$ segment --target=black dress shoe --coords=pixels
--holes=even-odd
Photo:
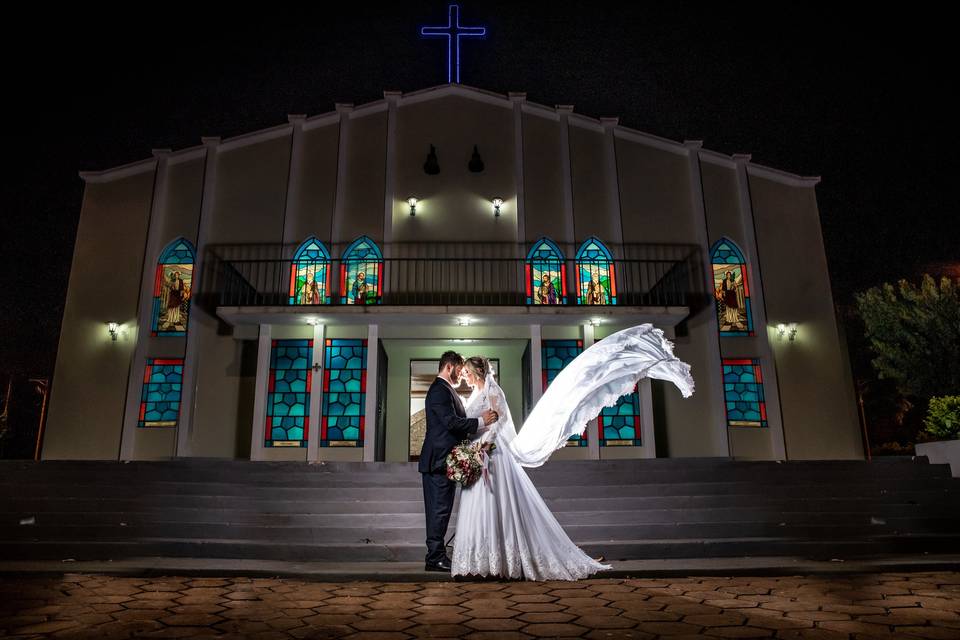
[[[443,558],[435,563],[427,562],[425,564],[425,571],[444,572],[449,573],[451,570],[451,562],[449,558]]]

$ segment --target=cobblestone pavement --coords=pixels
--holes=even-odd
[[[576,582],[528,582],[318,583],[284,579],[122,578],[77,573],[55,578],[0,578],[0,638],[188,638],[209,636],[271,640],[347,637],[356,639],[451,638],[536,638],[579,637],[604,640],[699,637],[734,638],[901,638],[960,639],[960,573],[885,573],[836,577],[692,577],[680,579],[601,579]]]

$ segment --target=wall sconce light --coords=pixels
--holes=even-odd
[[[458,326],[470,326],[471,324],[471,319],[468,317],[460,317],[457,321]]]
[[[500,217],[500,209],[504,202],[502,198],[497,197],[492,200],[492,202],[494,209],[494,213],[495,217]]]
[[[786,334],[788,341],[794,341],[797,333],[798,327],[796,322],[792,322],[787,324],[781,323],[777,324],[776,328],[778,336],[778,339],[782,340]]]
[[[595,327],[599,326],[601,324],[602,320],[599,318],[591,318],[589,321],[590,326]]]
[[[418,203],[418,198],[411,196],[406,201],[410,208],[410,216],[416,216],[416,207]]]
[[[315,327],[323,323],[323,322],[320,318],[310,317],[306,319],[306,322],[310,325]]]
[[[108,322],[107,325],[108,331],[111,337],[112,341],[117,341],[120,328],[119,323],[115,322]]]

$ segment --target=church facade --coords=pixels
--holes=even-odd
[[[149,159],[105,171],[81,173],[85,188],[42,453],[44,459],[159,459],[188,456],[275,460],[407,461],[416,458],[423,432],[422,398],[444,350],[491,357],[518,425],[564,365],[595,341],[628,326],[650,322],[666,331],[697,380],[697,392],[688,400],[668,385],[643,380],[554,457],[589,459],[714,456],[760,459],[832,459],[864,456],[846,348],[834,312],[815,192],[817,181],[704,149],[699,141],[676,142],[629,129],[613,118],[587,118],[567,106],[545,107],[515,93],[501,95],[452,83],[412,93],[385,92],[382,100],[310,117],[293,115],[286,124],[229,139],[203,138],[201,146],[177,151],[155,150]]]

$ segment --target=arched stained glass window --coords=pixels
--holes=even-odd
[[[713,286],[716,302],[720,335],[725,336],[755,336],[752,318],[750,293],[745,258],[739,248],[727,238],[723,238],[715,244],[711,250],[711,258],[713,269]]]
[[[365,235],[356,240],[346,249],[341,259],[340,290],[341,304],[380,304],[382,295],[382,284],[381,280],[383,263],[382,253],[374,241]]]
[[[291,266],[289,292],[289,305],[315,305],[328,304],[330,300],[330,287],[329,276],[330,256],[325,246],[315,237],[310,237],[300,245],[295,255]]]
[[[185,336],[189,317],[189,306],[192,290],[192,281],[195,252],[192,244],[183,238],[179,238],[167,246],[161,254],[156,270],[154,289],[154,303],[151,336]]]
[[[611,253],[599,239],[590,236],[580,247],[576,255],[577,275],[577,294],[578,304],[587,305],[616,305],[617,297],[616,275]]]
[[[541,238],[534,244],[527,257],[526,264],[526,296],[528,305],[551,305],[566,304],[567,298],[567,288],[563,254],[559,249],[556,244],[547,238]]]

